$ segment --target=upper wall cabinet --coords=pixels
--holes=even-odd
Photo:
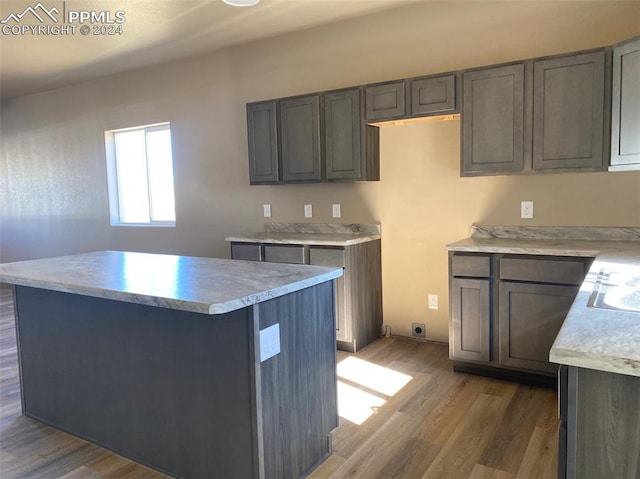
[[[318,180],[322,179],[321,162],[320,121],[320,101],[319,94],[303,97],[280,100],[281,159],[283,181],[288,182]]]
[[[605,166],[603,147],[604,125],[605,75],[605,52],[601,51],[596,53],[584,54],[534,62],[534,110],[533,133],[533,169],[538,170],[579,169],[583,171],[602,171]]]
[[[461,176],[605,171],[640,170],[640,36],[613,47],[604,48],[460,71],[373,84],[297,97],[247,104],[250,175],[251,184],[274,184],[294,182],[342,181],[375,181],[380,179],[378,123],[461,112]]]
[[[462,101],[462,158],[461,167],[463,175],[485,174],[522,171],[524,164],[524,64],[517,64],[468,72],[464,74]]]
[[[278,155],[276,101],[271,101],[247,104],[248,144],[250,184],[277,183],[280,179]]]
[[[412,116],[425,115],[430,115],[442,113],[450,113],[456,111],[456,79],[454,74],[436,77],[430,77],[414,79],[410,80],[410,92],[411,96],[410,105],[410,111]]]
[[[530,61],[515,65],[493,67],[464,73],[462,104],[462,151],[461,172],[463,176],[533,172],[603,171],[607,164],[603,140],[606,136],[605,93],[605,51]]]
[[[326,156],[326,179],[360,179],[362,175],[362,158],[361,131],[362,125],[360,113],[360,89],[353,89],[344,91],[328,93],[324,95],[325,148]]]
[[[614,171],[627,170],[640,170],[640,36],[628,42],[616,46],[613,51],[612,111],[611,136],[611,151],[610,170]]]
[[[366,87],[366,119],[369,121],[381,121],[387,119],[401,117],[405,115],[405,81],[394,82]]]
[[[346,89],[301,97],[288,98],[247,104],[247,120],[249,148],[250,184],[272,184],[329,181],[379,181],[379,137],[378,128],[364,123],[364,103],[362,99],[363,88]]]

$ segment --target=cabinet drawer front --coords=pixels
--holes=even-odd
[[[270,262],[289,263],[304,264],[304,246],[300,245],[264,245],[264,257],[265,261]]]
[[[586,262],[578,259],[574,260],[544,259],[533,259],[525,258],[503,257],[500,261],[500,279],[504,280],[527,281],[532,282],[579,285],[583,282],[586,272]]]
[[[345,250],[341,248],[337,249],[323,248],[311,247],[309,251],[309,262],[311,265],[345,267]]]
[[[453,254],[451,261],[451,272],[452,276],[481,277],[490,277],[490,258],[488,255],[474,254]]]
[[[231,259],[241,260],[262,261],[262,249],[260,244],[248,243],[231,243]]]

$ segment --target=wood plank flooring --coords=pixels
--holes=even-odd
[[[345,417],[356,413],[354,421],[340,417],[340,426],[333,432],[333,455],[310,474],[309,479],[419,479],[551,479],[556,477],[556,393],[552,390],[452,372],[446,345],[420,342],[402,338],[381,338],[355,355],[339,352],[340,407]],[[161,474],[87,442],[21,415],[20,396],[12,297],[9,287],[1,286],[0,291],[0,478],[75,479],[132,478],[148,479],[167,478]]]

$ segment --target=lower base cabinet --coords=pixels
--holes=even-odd
[[[450,257],[450,324],[449,329],[450,359],[454,361],[454,369],[467,372],[475,372],[513,379],[534,379],[541,376],[554,377],[559,366],[548,361],[550,349],[576,296],[590,264],[591,258],[578,258],[523,255],[451,252]],[[543,384],[554,383],[544,380]]]
[[[509,282],[501,282],[499,286],[499,308],[500,346],[499,357],[500,365],[556,374],[558,366],[548,361],[549,352],[576,295],[579,288],[575,286]]]
[[[340,267],[344,268],[344,275],[335,281],[336,325],[337,348],[345,351],[357,352],[380,336],[382,331],[382,287],[381,264],[381,240],[376,240],[345,246],[332,246],[293,244],[251,243],[231,242],[231,259],[266,261]]]
[[[640,412],[638,400],[640,396],[640,377],[574,367],[561,367],[559,394],[560,424],[558,434],[558,478],[575,479],[636,479],[640,478]],[[562,373],[563,368],[567,374]]]

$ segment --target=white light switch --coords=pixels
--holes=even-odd
[[[332,207],[332,217],[335,218],[340,218],[341,216],[341,205],[339,204],[333,204]]]
[[[304,206],[304,217],[307,218],[312,218],[313,214],[313,209],[312,205],[308,204],[307,204],[305,205]]]
[[[521,204],[521,218],[529,219],[533,218],[533,201],[522,201]]]
[[[266,219],[267,218],[271,217],[271,205],[269,204],[264,204],[263,207],[263,215]]]
[[[272,357],[280,353],[280,334],[279,323],[278,323],[259,331],[260,339],[260,361],[263,362]]]

